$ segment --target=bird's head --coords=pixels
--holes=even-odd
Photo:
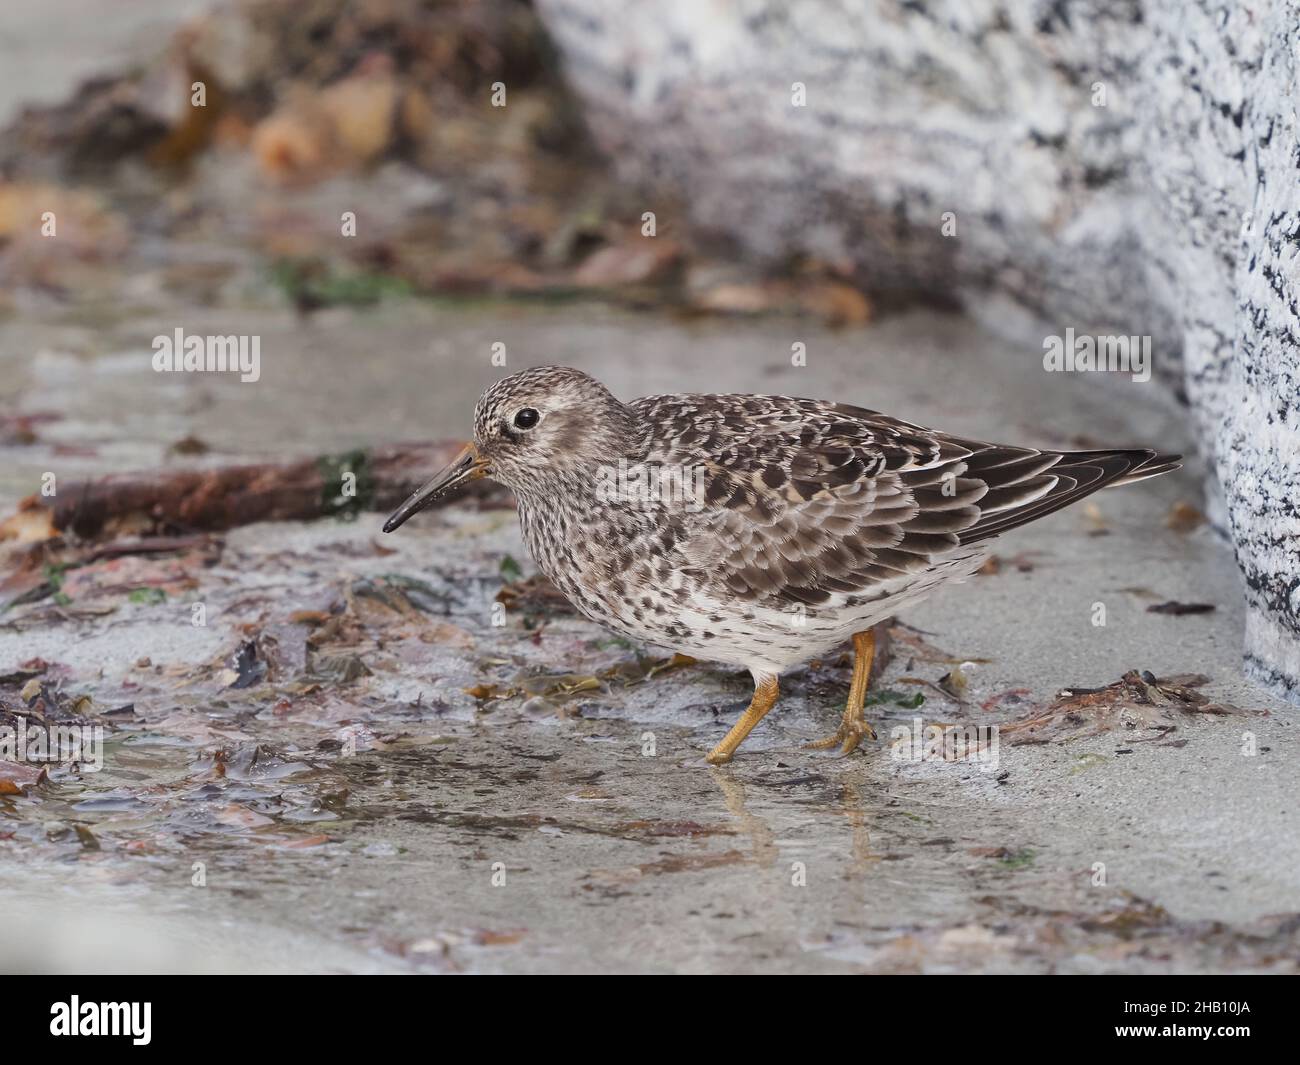
[[[416,513],[460,485],[487,475],[512,489],[517,495],[541,497],[550,489],[627,454],[636,441],[632,413],[595,379],[577,370],[565,367],[538,367],[519,371],[496,382],[481,395],[474,413],[474,440],[442,471],[408,499],[388,520],[383,529],[390,533]]]

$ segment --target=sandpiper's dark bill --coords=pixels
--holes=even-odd
[[[448,490],[488,473],[516,494],[524,539],[538,566],[579,611],[635,641],[749,669],[756,685],[751,706],[707,758],[714,764],[728,761],[751,730],[777,702],[779,675],[851,639],[856,653],[853,680],[839,730],[815,747],[838,746],[845,755],[874,734],[863,716],[873,654],[872,626],[978,570],[989,557],[996,537],[1111,485],[1129,484],[1178,468],[1178,457],[1145,448],[1065,452],[998,444],[948,434],[855,406],[830,401],[759,395],[668,395],[621,402],[591,376],[563,366],[520,370],[489,387],[475,408],[474,443],[398,510],[383,527],[389,532]],[[669,474],[649,483],[694,489],[658,494],[619,489],[617,472],[635,469]]]
[[[472,442],[465,446],[449,464],[406,500],[388,519],[382,529],[387,533],[396,530],[412,516],[430,505],[446,493],[462,485],[485,476],[489,471],[489,465],[480,455],[476,445]]]

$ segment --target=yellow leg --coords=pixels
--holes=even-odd
[[[707,755],[706,760],[713,765],[725,764],[731,760],[736,750],[752,730],[772,708],[777,701],[779,693],[778,681],[776,677],[768,677],[758,683],[749,706],[721,742]]]
[[[855,634],[852,639],[855,651],[854,670],[849,694],[839,730],[832,736],[805,745],[812,749],[824,749],[839,745],[844,756],[853,752],[864,737],[876,738],[874,730],[865,719],[864,708],[874,654],[874,634],[871,629]]]

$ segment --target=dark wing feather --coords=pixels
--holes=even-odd
[[[1162,454],[1150,449],[1072,452],[1033,452],[1034,460],[1022,459],[1004,462],[988,458],[994,452],[1008,449],[989,448],[974,453],[968,463],[968,475],[983,479],[991,488],[981,502],[981,519],[961,534],[961,543],[968,544],[992,537],[1055,512],[1104,487],[1132,483],[1179,468],[1181,456]]]
[[[942,434],[862,408],[787,397],[689,396],[648,397],[631,405],[653,428],[647,461],[693,468],[703,474],[703,506],[685,515],[679,547],[690,569],[725,594],[744,599],[816,605],[836,594],[870,594],[933,568],[971,545],[1053,511],[1101,487],[1166,471],[1176,460],[1148,450],[1064,453],[988,444]]]

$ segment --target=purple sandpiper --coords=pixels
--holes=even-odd
[[[848,701],[837,733],[811,746],[853,751],[873,731],[863,716],[874,646],[872,626],[983,566],[1000,534],[1063,508],[1104,487],[1131,483],[1177,469],[1180,457],[1142,448],[1065,452],[989,443],[936,431],[863,408],[830,401],[763,395],[663,395],[622,403],[592,377],[569,367],[537,367],[516,372],[487,388],[475,407],[473,443],[388,518],[386,533],[456,486],[490,475],[517,496],[523,536],[536,564],[582,614],[634,640],[749,669],[756,689],[747,710],[706,758],[724,764],[777,700],[779,675],[851,639],[856,654]]]

